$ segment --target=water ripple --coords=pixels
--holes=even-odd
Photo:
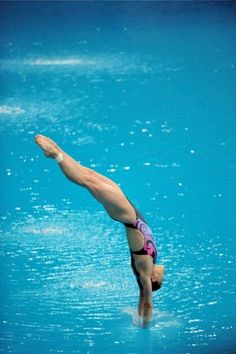
[[[37,340],[44,340],[47,344],[49,334],[63,335],[69,341],[74,341],[78,336],[83,338],[83,344],[94,343],[98,335],[104,339],[115,322],[118,331],[127,330],[129,334],[117,334],[113,341],[124,342],[130,341],[128,337],[139,324],[136,310],[137,300],[137,289],[129,265],[129,253],[123,229],[115,224],[109,222],[104,212],[93,213],[69,210],[59,211],[55,205],[50,208],[40,208],[41,212],[30,217],[19,211],[17,219],[5,227],[4,232],[0,234],[1,254],[4,263],[3,272],[4,284],[7,284],[7,301],[3,302],[2,315],[4,329],[4,342],[9,344],[15,340],[12,334],[15,328],[25,333],[20,337],[27,342],[32,336]],[[216,240],[210,240],[210,250],[206,243],[184,244],[182,235],[175,233],[171,234],[161,231],[158,235],[158,243],[165,243],[165,250],[161,258],[166,267],[166,277],[163,287],[158,296],[154,296],[155,309],[151,331],[158,341],[163,341],[166,333],[171,337],[173,329],[180,338],[175,337],[175,341],[181,340],[183,334],[190,347],[198,346],[202,348],[206,343],[217,340],[222,327],[231,332],[226,316],[223,320],[214,315],[223,311],[223,297],[221,289],[221,282],[227,265],[227,274],[232,267],[228,262],[231,254]],[[202,254],[208,259],[206,251],[219,258],[219,265],[211,263],[212,257],[202,265]],[[191,267],[186,263],[189,253],[194,257],[191,261]],[[231,292],[225,291],[224,296],[232,297],[235,293],[232,288]],[[204,315],[207,310],[209,326],[205,326]],[[219,257],[222,252],[225,257]],[[12,329],[9,333],[6,328]]]

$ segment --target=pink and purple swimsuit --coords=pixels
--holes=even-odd
[[[131,260],[131,266],[135,275],[137,283],[138,283],[140,289],[143,289],[140,279],[140,275],[136,268],[135,264],[135,260],[133,255],[146,255],[151,256],[153,260],[153,264],[157,263],[156,262],[157,256],[157,247],[156,247],[154,239],[153,234],[150,228],[147,224],[142,218],[137,208],[133,205],[131,201],[127,198],[130,203],[133,207],[136,213],[136,220],[133,224],[131,223],[125,223],[117,219],[113,218],[113,219],[117,221],[122,222],[125,227],[135,229],[139,231],[143,234],[144,238],[144,244],[143,248],[138,251],[132,251],[130,248]]]
[[[134,254],[137,255],[148,255],[152,257],[153,258],[153,262],[155,265],[157,256],[157,250],[154,239],[153,234],[149,226],[139,217],[137,217],[136,221],[132,224],[124,223],[125,226],[131,228],[139,230],[143,235],[144,237],[144,245],[142,249],[138,251],[134,251],[130,250],[132,256]]]
[[[143,289],[140,279],[140,275],[136,268],[135,263],[135,261],[133,255],[146,255],[151,256],[153,260],[153,264],[157,263],[156,262],[157,256],[157,247],[156,247],[154,239],[153,234],[150,228],[141,218],[137,216],[137,218],[134,224],[130,224],[124,223],[125,226],[139,230],[143,235],[144,237],[144,245],[142,249],[138,251],[132,251],[130,248],[131,260],[131,266],[135,275],[137,283],[138,283],[140,289]]]

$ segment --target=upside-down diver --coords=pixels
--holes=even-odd
[[[46,156],[56,160],[65,176],[71,181],[80,186],[86,188],[97,201],[101,203],[108,214],[111,218],[122,223],[125,227],[129,247],[131,256],[131,267],[139,287],[139,294],[138,313],[142,320],[142,327],[147,328],[151,321],[153,308],[152,292],[160,289],[163,281],[164,273],[164,266],[156,265],[157,253],[157,249],[151,230],[143,218],[135,207],[124,194],[118,185],[110,179],[100,174],[89,168],[83,166],[72,158],[65,152],[52,140],[42,135],[37,135],[35,139],[37,143],[44,152]]]

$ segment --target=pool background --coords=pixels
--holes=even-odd
[[[1,340],[0,353],[125,353],[129,354],[186,353],[235,353],[235,314],[235,137],[236,89],[235,81],[236,35],[235,4],[231,2],[25,2],[1,2],[0,28],[1,70],[0,140],[1,146],[1,295]],[[138,294],[136,285],[129,267],[129,253],[122,226],[109,219],[88,193],[65,180],[54,162],[45,158],[34,142],[34,135],[38,132],[49,135],[78,160],[117,181],[132,201],[142,210],[155,234],[159,249],[159,262],[166,265],[166,278],[162,289],[154,297],[155,312],[152,326],[147,332],[133,325]]]

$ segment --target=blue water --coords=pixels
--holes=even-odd
[[[212,353],[227,354],[236,352],[235,261],[236,245],[235,191],[236,163],[235,152],[236,76],[236,5],[232,2],[1,2],[0,28],[1,74],[0,131],[1,157],[1,265],[0,294],[1,314],[0,352],[30,354],[59,353],[108,354],[177,354]],[[154,297],[154,311],[153,322],[149,330],[137,328],[135,311],[139,294],[130,267],[129,253],[123,227],[107,217],[104,211],[86,191],[68,182],[53,161],[46,159],[34,143],[35,133],[42,133],[51,137],[80,162],[114,179],[143,213],[154,231],[159,250],[159,263],[167,266],[164,286]]]

